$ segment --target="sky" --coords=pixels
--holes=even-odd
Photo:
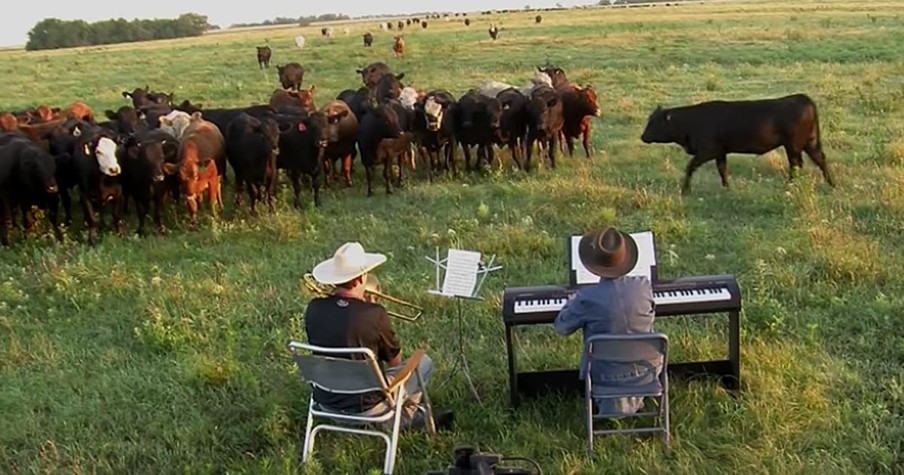
[[[317,6],[301,6],[313,1],[293,2],[270,0],[237,0],[229,3],[216,1],[180,0],[154,0],[134,2],[123,0],[44,0],[35,2],[18,2],[14,8],[5,8],[0,20],[0,46],[25,45],[28,32],[40,20],[50,17],[65,20],[81,19],[90,22],[120,17],[129,20],[136,18],[175,18],[184,13],[196,13],[208,16],[209,22],[224,28],[236,23],[256,22],[277,17],[296,17],[329,13],[339,13],[351,16],[412,13],[422,11],[474,12],[483,10],[521,8],[527,5],[534,7],[550,7],[556,5],[557,0],[420,0],[416,2],[376,2],[368,0],[332,0],[328,2],[316,2]],[[558,0],[564,6],[591,3],[585,0]]]

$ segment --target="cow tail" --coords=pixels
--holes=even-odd
[[[815,135],[809,139],[808,146],[812,149],[822,151],[820,124],[819,120],[817,107],[814,101],[809,100],[809,104],[813,109],[813,124]]]

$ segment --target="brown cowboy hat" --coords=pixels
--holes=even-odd
[[[583,235],[579,244],[579,256],[585,268],[592,273],[603,278],[616,278],[625,275],[636,265],[638,258],[638,248],[634,239],[628,234],[611,227],[589,231]]]

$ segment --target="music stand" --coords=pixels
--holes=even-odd
[[[439,260],[439,248],[436,248],[435,258],[424,257],[435,265],[435,288],[428,290],[429,294],[438,295],[455,299],[456,303],[458,326],[458,352],[455,363],[448,377],[447,382],[459,368],[459,363],[471,391],[478,403],[483,404],[479,396],[470,374],[464,350],[462,302],[466,300],[484,300],[478,294],[488,274],[493,271],[500,270],[502,266],[493,266],[495,255],[491,256],[488,263],[484,265],[480,259],[482,253],[449,248],[446,259]],[[443,282],[440,282],[442,272],[445,271]]]

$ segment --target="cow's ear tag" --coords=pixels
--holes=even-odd
[[[671,114],[666,114],[665,118],[667,122],[671,120]]]
[[[81,135],[81,131],[80,127],[75,127],[73,130],[72,134],[74,137],[78,137]]]
[[[298,131],[305,131],[306,129],[306,127],[304,123],[300,122],[298,124]]]
[[[90,147],[87,143],[83,145],[84,154],[86,155],[90,155]]]

